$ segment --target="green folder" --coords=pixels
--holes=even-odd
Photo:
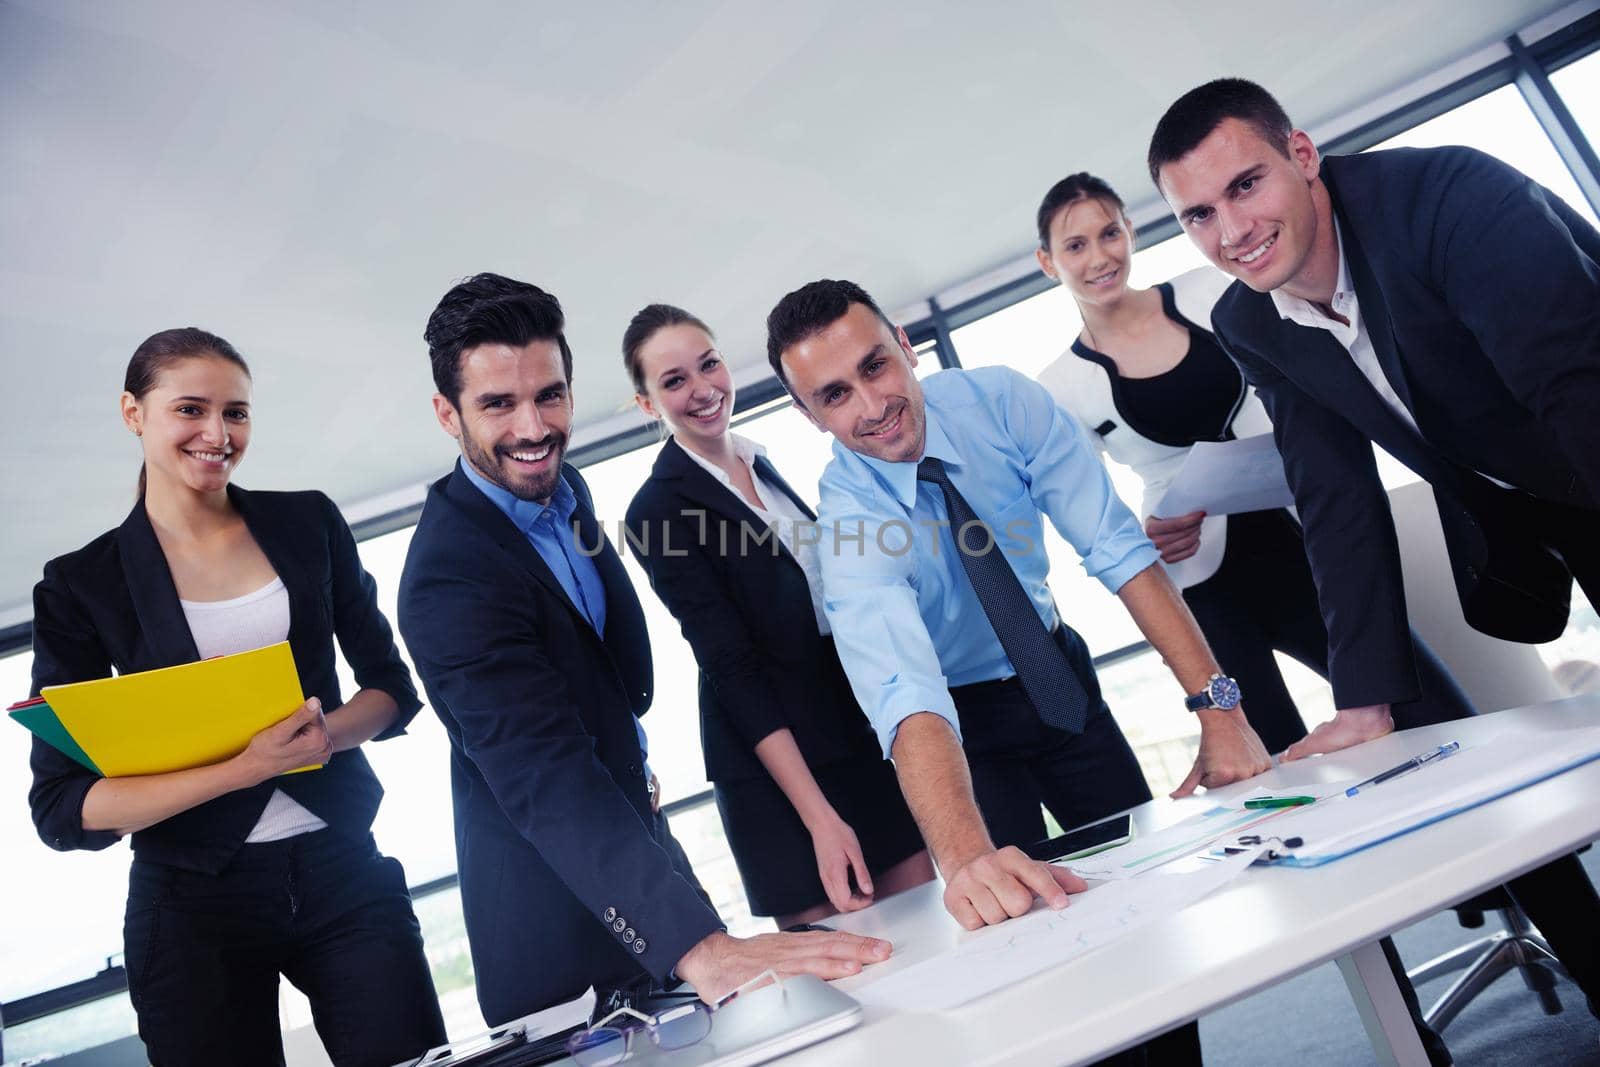
[[[48,704],[41,701],[10,710],[9,715],[42,740],[97,775],[102,773],[59,720]]]

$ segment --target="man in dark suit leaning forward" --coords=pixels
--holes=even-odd
[[[1342,748],[1393,730],[1390,705],[1419,695],[1396,537],[1371,446],[1375,442],[1432,483],[1466,619],[1479,630],[1512,640],[1543,641],[1561,634],[1573,579],[1600,605],[1600,233],[1557,196],[1493,157],[1468,148],[1404,149],[1325,158],[1264,88],[1238,79],[1222,79],[1190,91],[1164,114],[1150,143],[1149,172],[1185,230],[1214,265],[1238,279],[1213,311],[1213,327],[1266,405],[1294,494],[1328,632],[1336,716],[1288,751],[1289,758]],[[1600,988],[1600,903],[1577,861],[1568,856],[1509,883],[1595,1006]]]
[[[572,360],[558,300],[533,285],[482,273],[449,290],[425,329],[437,392],[432,401],[439,423],[459,444],[462,456],[453,472],[432,486],[409,550],[400,590],[400,626],[432,705],[449,733],[457,852],[464,914],[484,1018],[496,1024],[579,995],[590,987],[681,977],[709,1002],[766,969],[836,978],[889,955],[886,942],[839,933],[768,934],[746,939],[729,937],[650,798],[634,719],[651,704],[652,667],[644,614],[619,558],[600,531],[584,481],[563,459],[572,412]]]

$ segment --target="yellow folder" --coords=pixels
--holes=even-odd
[[[166,668],[41,689],[41,694],[64,726],[105,777],[161,773],[219,762],[241,752],[256,733],[293,713],[304,701],[289,643],[282,642],[262,648]]]

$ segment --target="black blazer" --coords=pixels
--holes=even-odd
[[[809,589],[802,569],[774,534],[757,543],[767,527],[745,503],[690,457],[670,438],[660,451],[650,476],[634,497],[627,512],[630,546],[657,594],[678,621],[700,667],[699,703],[703,750],[708,780],[723,782],[767,776],[753,750],[756,744],[778,728],[789,727],[808,765],[820,766],[853,757],[882,758],[874,733],[854,697],[830,637],[818,634]],[[811,520],[816,515],[762,456],[754,461],[757,475],[783,492]]]
[[[459,468],[431,487],[405,563],[399,598],[400,627],[434,709],[449,733],[456,840],[463,908],[483,1014],[493,1024],[575,997],[596,982],[620,983],[645,973],[664,979],[686,951],[722,924],[650,807],[634,720],[651,704],[652,662],[643,611],[619,559],[596,523],[586,485],[573,467],[562,468],[579,501],[574,517],[583,551],[600,546],[594,558],[607,593],[604,639],[574,606],[531,542]]]
[[[377,739],[399,736],[420,707],[408,670],[397,653],[390,627],[377,606],[375,583],[362,567],[353,537],[334,503],[321,492],[252,492],[230,485],[227,494],[286,587],[290,603],[289,640],[305,696],[317,696],[328,713],[342,704],[332,640],[335,634],[360,686],[386,691],[400,707],[397,719]],[[141,499],[122,524],[79,550],[50,561],[34,591],[32,693],[46,686],[178,665],[200,659],[166,561]],[[360,748],[336,753],[322,770],[285,776],[213,799],[133,834],[132,847],[139,858],[205,873],[221,871],[247,837],[274,789],[280,789],[337,830],[365,839],[383,792]],[[35,738],[31,758],[33,782],[28,799],[42,840],[55,849],[103,849],[118,840],[114,833],[82,828],[83,797],[99,777]]]
[[[1420,440],[1385,403],[1332,334],[1280,318],[1269,296],[1235,282],[1212,314],[1218,336],[1257,389],[1269,413],[1295,496],[1330,638],[1330,673],[1338,706],[1410,700],[1418,695],[1394,530],[1369,444],[1373,441],[1420,473],[1445,470],[1461,490],[1450,495],[1470,508],[1483,472],[1545,500],[1593,509],[1600,503],[1600,234],[1555,195],[1496,159],[1469,148],[1397,149],[1323,160],[1322,175],[1331,195],[1361,314],[1384,372],[1424,435]]]

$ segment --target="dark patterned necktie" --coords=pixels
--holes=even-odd
[[[979,602],[1030,701],[1045,724],[1076,734],[1083,733],[1087,709],[1087,694],[1071,663],[1043,624],[1031,600],[990,530],[983,533],[982,545],[987,545],[987,552],[968,551],[964,543],[968,524],[980,522],[972,508],[952,483],[941,460],[926,456],[917,466],[917,479],[937,485],[942,492],[958,555]]]

